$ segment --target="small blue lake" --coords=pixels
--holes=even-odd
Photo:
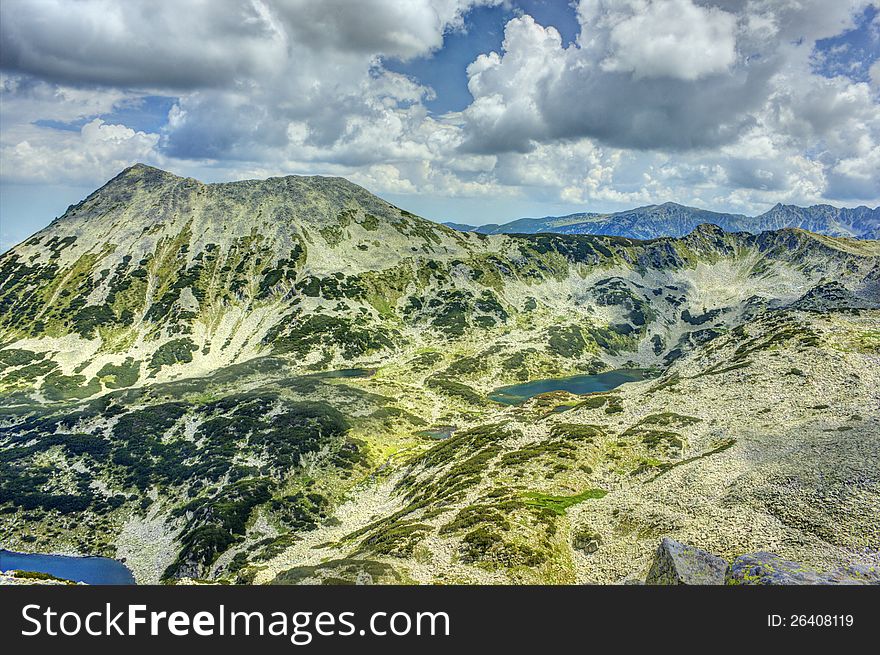
[[[488,394],[488,399],[510,405],[520,404],[532,397],[541,394],[556,391],[566,391],[577,395],[608,391],[628,382],[639,381],[649,378],[649,371],[641,369],[617,369],[597,374],[589,375],[579,375],[567,377],[543,379],[520,384],[501,387]]]
[[[45,573],[64,579],[95,585],[126,585],[135,584],[135,580],[130,570],[122,563],[113,559],[101,557],[78,557],[72,556],[18,553],[0,549],[0,571],[18,570]]]

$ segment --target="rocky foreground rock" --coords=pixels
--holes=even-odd
[[[663,538],[645,582],[651,585],[868,585],[880,585],[880,566],[857,565],[839,569],[829,572],[818,572],[769,552],[762,552],[740,555],[731,563],[704,550],[683,544],[670,538]]]
[[[742,555],[733,562],[727,574],[726,583],[732,585],[842,585],[880,584],[880,566],[869,567],[864,565],[854,566],[823,573],[810,570],[797,563],[790,561],[768,552]]]
[[[723,585],[729,566],[723,558],[711,554],[703,550],[687,546],[669,538],[664,538],[659,546],[655,559],[646,579],[646,584],[659,585]]]

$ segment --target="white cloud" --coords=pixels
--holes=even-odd
[[[597,183],[571,174],[560,190],[564,197],[585,200],[644,197],[645,190],[680,201],[697,195],[712,202],[759,208],[763,203],[876,200],[880,195],[880,175],[865,175],[880,140],[880,119],[876,91],[843,77],[825,79],[810,67],[814,41],[848,30],[862,2],[777,2],[768,0],[701,2],[686,0],[582,0],[577,9],[582,28],[576,44],[564,48],[555,30],[542,27],[526,16],[508,23],[502,51],[480,56],[468,70],[474,103],[464,111],[465,151],[483,153],[514,152],[524,162],[535,149],[551,149],[559,156],[553,174],[564,172],[567,144],[586,141],[608,152],[630,152],[612,161]],[[675,165],[660,164],[651,152],[671,159]],[[641,180],[621,172],[624,168],[641,171]],[[531,175],[522,174],[521,182],[531,184]]]
[[[343,175],[377,192],[445,198],[521,199],[580,209],[604,208],[669,200],[756,212],[775,202],[878,202],[880,69],[873,63],[870,84],[818,76],[810,66],[814,42],[850,29],[864,0],[583,0],[576,6],[581,30],[574,43],[565,45],[558,31],[523,14],[507,23],[501,50],[478,55],[465,71],[473,102],[461,112],[432,116],[425,104],[435,93],[419,80],[387,70],[382,61],[427,56],[441,48],[448,31],[464,28],[467,11],[477,4],[496,4],[498,0],[366,0],[355,5],[345,0],[252,0],[217,10],[216,3],[193,3],[184,11],[168,12],[147,1],[83,0],[74,5],[48,0],[38,3],[0,3],[3,73],[0,81],[2,180],[98,183],[138,159],[211,180],[310,172]],[[133,130],[106,116],[150,93],[178,98],[159,134]],[[36,118],[84,124],[79,132],[34,125]]]
[[[102,119],[95,119],[83,125],[80,132],[48,130],[35,127],[19,132],[24,138],[14,143],[0,144],[0,159],[3,163],[3,177],[6,182],[81,183],[91,183],[96,177],[104,181],[135,161],[156,161],[157,155],[155,148],[159,140],[159,135],[133,130],[123,125],[106,124]]]
[[[880,58],[871,65],[869,70],[870,74],[871,84],[875,91],[880,91]]]
[[[635,78],[668,77],[686,80],[694,80],[729,70],[736,58],[735,45],[736,18],[731,14],[716,8],[699,7],[688,0],[591,0],[580,4],[581,21],[592,28],[586,32],[586,40],[606,38],[606,56],[599,62],[602,70],[632,73]]]

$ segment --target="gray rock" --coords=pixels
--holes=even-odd
[[[727,561],[703,550],[688,546],[669,538],[663,538],[655,556],[653,564],[646,579],[646,584],[655,585],[723,585],[728,568]]]
[[[843,570],[842,573],[853,579],[862,580],[865,584],[880,585],[880,565],[853,565]]]
[[[786,560],[775,554],[766,552],[759,552],[739,556],[734,561],[727,575],[726,583],[734,585],[853,585],[880,584],[880,568],[867,566],[856,566],[825,573],[816,572],[794,562]]]
[[[572,540],[572,545],[574,549],[583,551],[586,554],[591,554],[597,551],[602,542],[601,535],[589,530],[583,530],[575,534]]]

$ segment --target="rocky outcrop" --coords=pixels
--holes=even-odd
[[[0,586],[17,585],[48,585],[52,586],[65,585],[85,585],[86,583],[72,581],[56,577],[50,574],[30,571],[16,570],[11,570],[7,571],[0,571]]]
[[[741,555],[730,564],[722,558],[700,549],[683,544],[670,538],[663,538],[645,582],[651,585],[861,585],[880,585],[880,565],[854,565],[828,572],[818,572],[769,552],[759,552]]]
[[[758,552],[759,553],[741,555],[734,560],[726,576],[726,584],[733,585],[851,585],[880,584],[880,566],[869,566],[859,565],[824,573],[810,570],[797,563],[785,559],[772,553]]]
[[[657,585],[723,585],[728,568],[727,561],[703,550],[686,545],[669,538],[664,538],[661,542],[646,580],[646,584]]]
[[[832,281],[828,283],[817,285],[811,289],[791,305],[792,308],[810,311],[824,312],[831,310],[846,308],[867,308],[873,306],[870,302],[857,296],[837,281]]]

